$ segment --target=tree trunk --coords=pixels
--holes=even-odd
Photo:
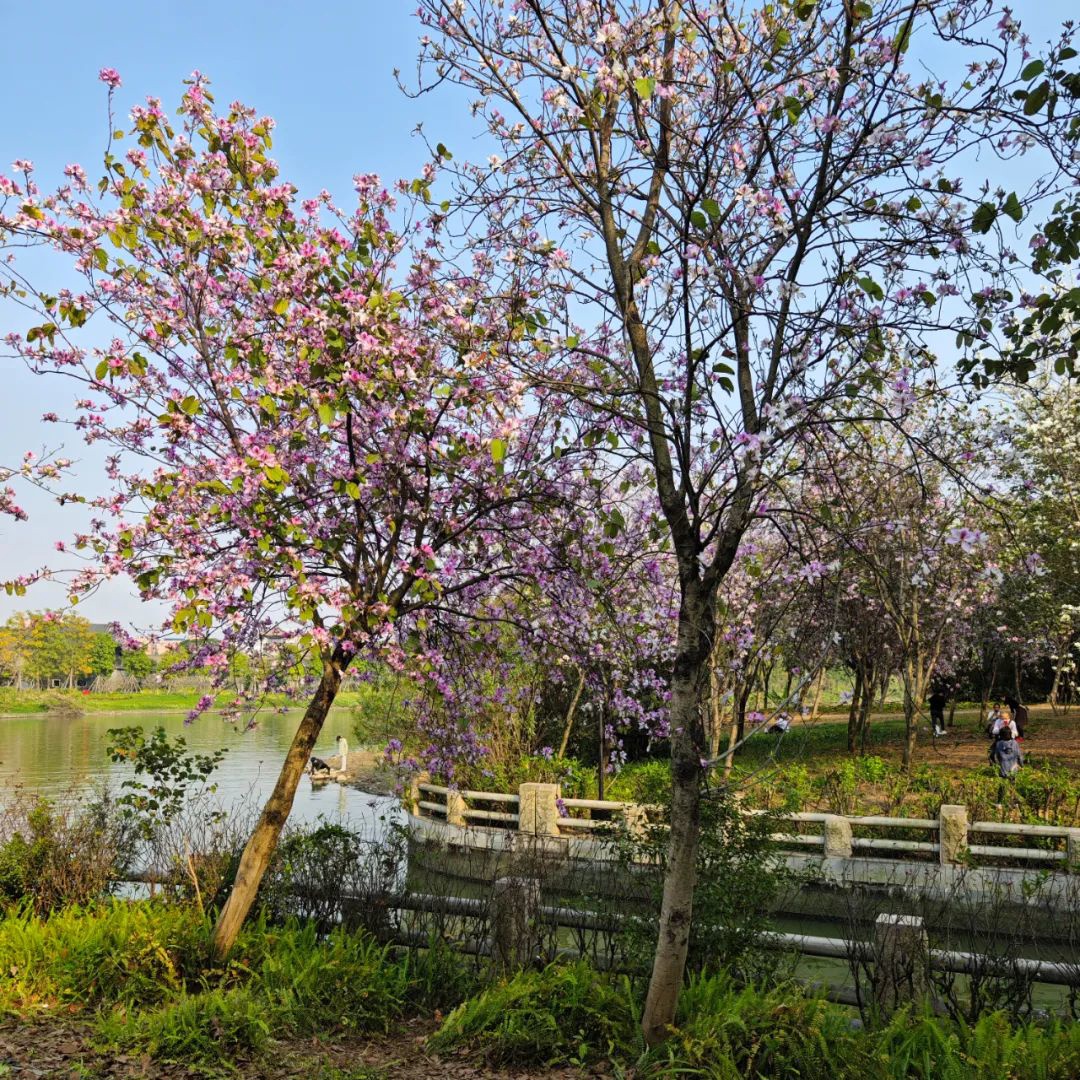
[[[227,957],[251,908],[293,804],[296,789],[341,683],[342,670],[337,659],[326,658],[320,684],[296,731],[274,789],[265,805],[260,818],[242,854],[233,887],[214,927],[212,942],[213,955],[220,961]]]
[[[718,755],[723,719],[723,710],[721,702],[722,694],[720,680],[717,672],[715,656],[710,656],[709,666],[710,704],[709,714],[710,720],[710,726],[708,734],[709,760],[715,759]]]
[[[823,690],[823,685],[826,673],[826,669],[823,665],[818,673],[815,687],[814,698],[811,713],[811,721],[816,721],[818,716],[819,708]]]
[[[856,669],[855,683],[849,712],[847,740],[847,749],[850,754],[855,754],[857,741],[857,719],[859,715],[860,700],[863,693],[863,669],[860,663]]]
[[[864,689],[863,698],[860,706],[859,727],[859,756],[865,756],[867,751],[868,737],[871,721],[871,714],[873,703],[873,693],[870,689],[874,684],[874,666],[872,663],[864,677]]]
[[[684,975],[690,935],[700,827],[701,731],[701,705],[711,642],[713,621],[710,603],[696,582],[684,586],[679,618],[677,653],[672,674],[670,708],[672,759],[672,785],[670,831],[656,950],[642,1021],[643,1035],[652,1046],[664,1040],[673,1021]]]
[[[557,756],[557,760],[562,760],[566,752],[575,714],[585,683],[585,674],[583,669],[579,669],[579,681],[566,715],[564,730]]]
[[[905,738],[903,752],[903,768],[908,772],[912,764],[916,740],[917,729],[916,725],[917,691],[912,661],[906,660],[904,670],[904,698],[903,702],[905,722]]]

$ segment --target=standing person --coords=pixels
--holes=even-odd
[[[948,698],[943,687],[939,682],[933,690],[928,701],[934,737],[946,734],[944,711]]]
[[[1010,695],[1005,698],[1005,702],[1011,712],[1013,724],[1017,732],[1017,737],[1022,740],[1025,735],[1028,718],[1028,708],[1021,703],[1015,695]]]

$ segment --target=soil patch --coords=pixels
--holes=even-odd
[[[413,1021],[382,1037],[322,1038],[279,1042],[258,1058],[231,1062],[227,1075],[248,1080],[436,1080],[518,1080],[539,1077],[561,1080],[608,1077],[613,1073],[604,1065],[592,1070],[564,1069],[493,1069],[464,1057],[435,1057],[425,1052],[425,1039],[437,1026],[437,1020]],[[24,1020],[10,1019],[0,1022],[0,1076],[21,1080],[32,1078],[80,1078],[84,1080],[130,1080],[153,1077],[162,1080],[191,1080],[224,1074],[219,1070],[196,1069],[184,1064],[153,1061],[148,1056],[99,1051],[93,1047],[91,1028],[76,1017],[52,1016]]]

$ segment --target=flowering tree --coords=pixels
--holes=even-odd
[[[1023,590],[1017,592],[1009,606],[1009,623],[1014,632],[1022,631],[1018,646],[1033,646],[1042,655],[1050,654],[1055,667],[1050,700],[1055,706],[1075,682],[1080,650],[1080,421],[1080,395],[1074,383],[1044,375],[1011,392],[1011,406],[1001,426],[1001,445],[1010,449],[1001,466],[1010,488],[1008,510],[1011,537],[1026,570]]]
[[[677,566],[681,597],[670,698],[673,788],[670,841],[658,945],[642,1024],[649,1040],[661,1039],[671,1023],[684,968],[693,903],[704,741],[701,711],[713,641],[717,589],[732,564],[762,488],[783,466],[794,439],[851,383],[878,377],[887,342],[914,357],[926,357],[928,335],[963,316],[958,282],[975,281],[982,318],[996,313],[1011,252],[998,232],[971,237],[970,215],[991,185],[967,195],[959,174],[979,150],[1011,155],[1041,139],[1045,125],[1010,98],[1025,44],[1011,15],[965,0],[947,6],[898,0],[754,3],[698,0],[519,0],[422,0],[421,85],[456,82],[470,94],[497,152],[459,172],[462,201],[487,215],[488,235],[477,237],[475,212],[461,219],[513,286],[532,265],[562,273],[564,286],[529,376],[558,399],[592,413],[599,433],[645,467],[655,486]],[[908,51],[935,43],[962,74],[951,84],[908,62]],[[1057,183],[1049,167],[1027,197],[1008,204],[1016,217]]]
[[[357,206],[346,213],[325,194],[301,202],[270,159],[272,122],[238,103],[217,114],[205,78],[194,75],[173,122],[154,98],[132,110],[126,153],[110,148],[96,195],[78,164],[67,168],[68,183],[50,195],[40,193],[28,162],[15,177],[0,178],[0,228],[12,245],[39,242],[56,249],[76,274],[72,288],[51,296],[34,288],[10,262],[5,290],[42,319],[24,337],[9,335],[8,346],[36,371],[57,371],[80,385],[73,425],[89,442],[108,445],[108,493],[90,500],[94,519],[73,547],[89,559],[71,584],[78,593],[113,575],[130,574],[144,598],[168,604],[172,627],[195,641],[190,663],[227,674],[230,655],[268,636],[318,656],[319,679],[268,802],[244,851],[234,887],[215,929],[214,948],[224,955],[236,937],[291,807],[298,781],[352,658],[398,650],[391,627],[478,585],[520,572],[516,537],[532,527],[531,507],[546,498],[543,411],[522,406],[522,386],[506,362],[520,312],[490,296],[484,273],[439,268],[420,238],[414,250],[392,226],[393,199],[372,176],[356,176]],[[111,333],[92,342],[85,331],[103,322]],[[120,79],[104,70],[111,97]]]
[[[993,497],[993,432],[932,389],[913,397],[895,426],[852,424],[837,427],[832,435],[837,445],[822,485],[821,514],[843,549],[850,576],[849,599],[858,605],[870,598],[870,612],[885,625],[888,653],[903,682],[905,726],[904,765],[910,767],[916,743],[917,720],[936,666],[960,646],[966,618],[995,599],[1002,576],[989,529],[1001,519]]]

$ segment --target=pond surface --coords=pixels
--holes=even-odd
[[[109,728],[138,725],[148,732],[160,725],[170,736],[183,735],[190,750],[206,753],[222,748],[228,751],[213,776],[219,800],[227,807],[251,804],[260,807],[271,790],[301,715],[299,711],[260,714],[258,725],[245,733],[242,722],[234,725],[209,712],[189,726],[184,726],[185,712],[122,712],[67,717],[42,713],[0,717],[0,798],[17,790],[61,799],[97,788],[105,781],[114,792],[133,772],[129,765],[111,763],[106,754]],[[290,821],[294,823],[314,822],[320,818],[352,827],[366,835],[383,832],[386,822],[399,814],[397,799],[374,795],[332,782],[315,786],[304,776],[298,789]],[[314,753],[324,758],[336,755],[334,740],[338,734],[349,736],[351,725],[347,710],[331,712]]]

